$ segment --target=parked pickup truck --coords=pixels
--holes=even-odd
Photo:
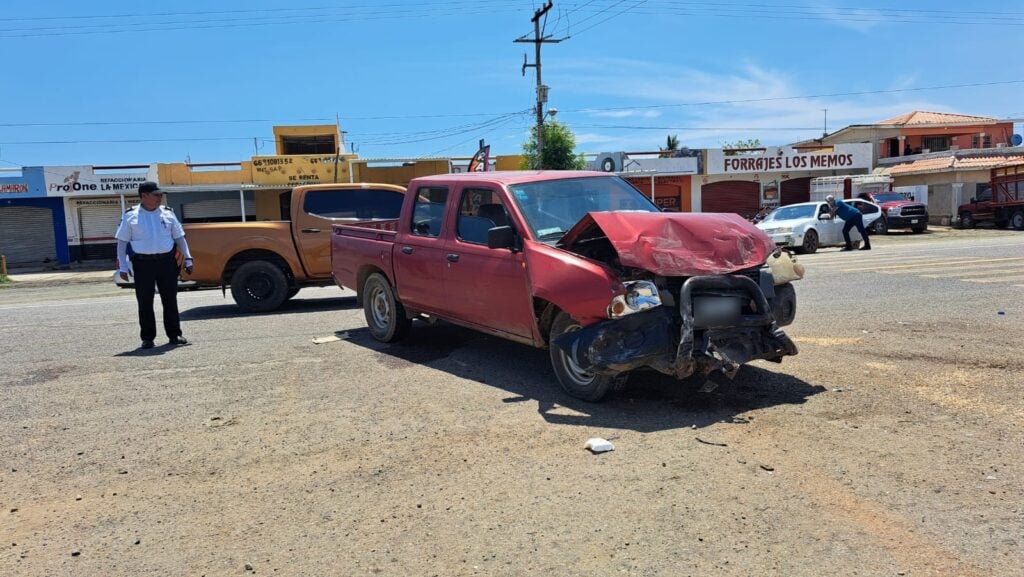
[[[995,188],[986,186],[969,202],[958,207],[958,218],[961,228],[974,228],[979,222],[990,222],[1001,228],[1011,227],[1015,230],[1024,230],[1024,197],[1018,199],[1009,192],[1005,184]]]
[[[893,229],[909,229],[914,233],[921,233],[927,230],[929,216],[925,204],[908,199],[903,195],[897,192],[864,192],[859,195],[860,198],[879,205],[884,216],[876,221],[872,228],[873,232],[880,234],[884,234]]]
[[[648,198],[617,176],[592,171],[481,172],[414,178],[393,231],[354,225],[334,225],[332,240],[333,275],[339,285],[355,288],[372,336],[385,344],[403,338],[414,319],[439,319],[548,350],[555,375],[566,393],[593,402],[624,381],[627,371],[648,367],[676,377],[724,375],[734,376],[740,365],[756,358],[778,362],[798,349],[779,327],[791,323],[797,306],[792,284],[776,285],[765,261],[777,249],[766,235],[735,214],[662,213]]]
[[[398,217],[406,189],[395,185],[359,183],[297,186],[290,193],[290,199],[282,198],[282,207],[290,206],[291,220],[229,223],[185,224],[184,228],[194,262],[192,275],[183,275],[183,280],[193,281],[199,286],[230,286],[233,298],[240,308],[248,312],[264,312],[274,310],[305,286],[324,286],[332,284],[331,267],[331,225],[340,222],[361,222],[364,227],[391,222]]]

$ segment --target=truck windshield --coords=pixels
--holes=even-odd
[[[589,212],[626,211],[661,212],[655,204],[630,185],[617,176],[598,176],[533,182],[510,185],[509,189],[514,200],[536,239],[541,240],[557,240]]]
[[[876,202],[894,202],[905,201],[908,199],[901,194],[897,193],[881,193],[879,194],[875,194],[874,198]]]
[[[794,206],[787,206],[778,208],[766,216],[762,222],[773,221],[778,221],[795,219],[810,218],[814,217],[817,209],[817,205],[798,205]]]

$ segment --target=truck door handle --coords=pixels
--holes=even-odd
[[[317,228],[305,228],[300,230],[302,231],[300,232],[307,233],[317,233],[321,232],[321,229]]]
[[[459,254],[450,253],[446,255],[446,259],[450,262],[458,262],[459,258]]]
[[[400,249],[402,253],[408,255],[413,253],[413,248],[409,246],[404,246]]]

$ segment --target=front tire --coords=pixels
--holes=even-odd
[[[873,227],[873,233],[882,235],[887,234],[888,230],[888,225],[886,217],[883,216],[876,221]]]
[[[1019,231],[1024,230],[1024,211],[1018,210],[1011,216],[1009,221],[1011,227],[1015,230]]]
[[[555,339],[564,334],[581,329],[581,325],[564,312],[559,312],[552,324],[549,336],[549,351],[552,367],[563,390],[571,396],[587,401],[596,402],[603,400],[608,393],[619,385],[627,378],[627,374],[599,375],[587,372],[578,366],[574,359],[554,343]]]
[[[363,293],[362,297],[365,317],[370,332],[374,339],[384,343],[389,343],[397,341],[405,337],[411,326],[411,321],[407,316],[403,305],[398,301],[390,284],[386,277],[379,273],[374,273],[368,277],[363,286]]]
[[[234,300],[241,309],[247,312],[267,312],[275,310],[286,300],[288,289],[288,283],[284,272],[276,265],[267,261],[258,260],[245,263],[235,272],[231,279],[231,290]]]
[[[809,230],[804,234],[803,242],[799,248],[801,253],[806,254],[812,254],[816,252],[819,247],[819,238],[817,232],[813,230]]]
[[[970,229],[975,227],[976,223],[971,212],[965,212],[960,215],[960,227],[963,229]]]

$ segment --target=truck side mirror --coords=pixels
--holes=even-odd
[[[515,245],[515,233],[511,226],[500,226],[491,228],[487,232],[487,245],[489,249],[514,249]]]
[[[972,197],[969,202],[972,204],[976,204],[977,203],[977,199]]]

